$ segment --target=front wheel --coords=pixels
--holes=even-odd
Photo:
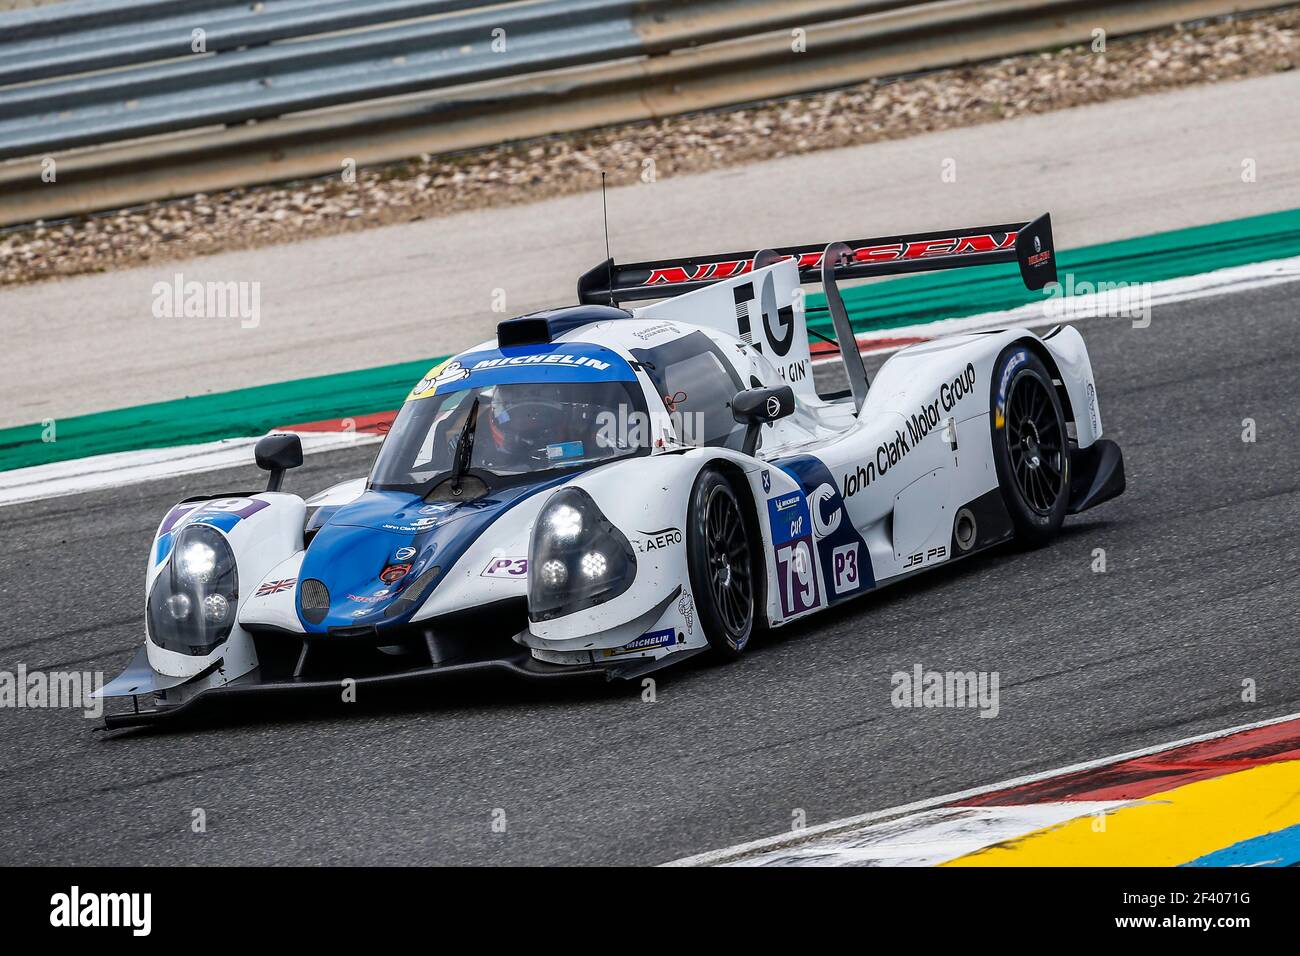
[[[726,658],[738,658],[749,641],[754,627],[754,592],[750,542],[742,506],[730,482],[714,468],[702,471],[693,488],[688,515],[687,549],[690,581],[706,637],[715,652]]]
[[[1050,372],[1034,353],[1018,344],[1004,351],[996,364],[993,380],[992,446],[1001,492],[1019,540],[1028,547],[1037,547],[1051,538],[1061,527],[1068,505],[1070,482],[1070,460],[1065,418]]]

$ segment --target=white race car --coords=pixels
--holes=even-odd
[[[1070,515],[1124,491],[1121,450],[1104,438],[1089,356],[1076,329],[1010,329],[936,339],[897,351],[869,382],[837,285],[843,279],[1013,261],[1031,290],[1056,280],[1049,218],[1028,223],[622,266],[608,260],[579,279],[579,305],[503,321],[495,337],[440,364],[415,386],[395,419],[368,476],[345,482],[308,499],[280,491],[284,471],[302,462],[295,435],[270,435],[257,445],[258,465],[272,472],[267,492],[207,495],[177,504],[157,529],[147,572],[145,647],[103,695],[135,698],[136,710],[108,717],[111,726],[144,722],[223,696],[364,687],[497,668],[528,677],[633,677],[704,651],[734,658],[762,628],[782,626],[834,605],[1012,539],[1038,546]],[[801,285],[821,280],[848,388],[840,394],[817,394]],[[630,311],[619,303],[655,300]]]

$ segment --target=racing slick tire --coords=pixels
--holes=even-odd
[[[755,625],[755,594],[751,541],[742,503],[731,483],[715,468],[706,468],[698,476],[690,498],[687,523],[687,553],[690,583],[704,633],[715,654],[725,659],[734,659],[743,652],[753,633]]]
[[[1060,529],[1068,507],[1070,486],[1070,453],[1065,417],[1052,377],[1040,358],[1022,344],[1011,345],[999,355],[992,382],[991,442],[1001,493],[1020,544],[1028,549],[1043,545]]]

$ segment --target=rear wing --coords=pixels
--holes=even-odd
[[[855,240],[834,246],[848,248],[837,253],[832,273],[835,280],[866,278],[1001,263],[1017,262],[1026,288],[1036,291],[1058,280],[1049,213],[1028,222]],[[615,304],[628,301],[674,297],[753,271],[755,257],[767,249],[745,252],[624,264],[608,259],[578,278],[578,301],[587,304]],[[823,259],[827,243],[775,248],[776,259],[796,258],[801,282],[823,282]]]

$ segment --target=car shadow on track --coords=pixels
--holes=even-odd
[[[389,718],[415,718],[450,711],[476,711],[577,705],[609,701],[639,693],[640,687],[634,682],[588,682],[538,684],[503,675],[466,675],[451,681],[445,679],[422,688],[418,685],[386,689],[348,702],[315,694],[288,699],[264,700],[250,699],[214,700],[197,713],[177,715],[148,725],[118,729],[98,729],[104,742],[154,736],[182,735],[204,730],[229,729],[270,724],[285,727],[335,724]]]
[[[1013,541],[998,545],[963,559],[884,587],[818,613],[797,623],[766,631],[752,650],[761,654],[764,648],[776,648],[804,638],[812,630],[830,629],[858,618],[887,612],[943,590],[956,583],[966,583],[985,574],[1014,569],[1017,563],[1027,561],[1034,554],[1052,550],[1063,542],[1096,534],[1111,525],[1110,521],[1093,519],[1073,522],[1062,527],[1053,541],[1038,549],[1025,550]]]

